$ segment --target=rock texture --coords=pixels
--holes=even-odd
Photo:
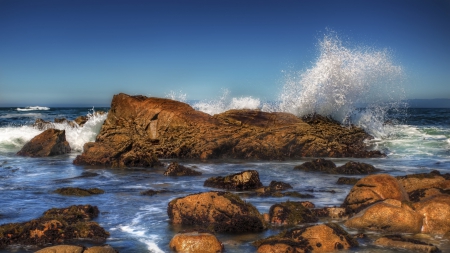
[[[75,196],[89,196],[99,194],[103,194],[104,192],[103,190],[96,188],[85,189],[76,187],[63,187],[65,188],[60,188],[56,190],[54,192],[62,195]]]
[[[89,239],[97,241],[104,241],[110,234],[106,231],[95,222],[90,220],[98,216],[99,211],[97,207],[89,205],[80,205],[78,206],[71,206],[67,208],[54,208],[45,212],[42,217],[28,222],[4,224],[0,226],[0,248],[15,244],[30,245],[37,245],[41,246],[51,244],[61,244],[68,240],[77,239]]]
[[[442,174],[438,171],[435,170],[428,173],[413,174],[404,176],[400,176],[396,177],[400,184],[407,192],[411,201],[417,202],[425,198],[430,197],[435,195],[450,194],[450,178],[450,174]]]
[[[75,159],[74,164],[103,164],[109,166],[120,165],[133,166],[152,165],[144,160],[151,159],[153,155],[159,158],[194,158],[198,159],[229,158],[277,159],[307,157],[378,157],[383,155],[377,151],[367,151],[363,141],[371,137],[361,129],[354,127],[343,127],[338,123],[323,117],[318,116],[302,119],[287,113],[269,113],[256,110],[232,110],[213,116],[195,110],[187,104],[167,99],[157,98],[148,98],[144,96],[131,96],[124,94],[118,94],[113,97],[110,110],[95,143],[87,143],[82,154]],[[128,162],[131,158],[132,163]]]
[[[169,202],[167,211],[170,219],[173,224],[177,224],[194,226],[211,231],[222,232],[258,232],[265,229],[266,225],[262,216],[254,206],[241,200],[237,195],[227,192],[206,192],[185,196],[187,197],[177,198]]]
[[[112,247],[108,245],[102,246],[94,246],[86,249],[86,248],[80,246],[72,245],[59,245],[57,246],[53,246],[44,248],[40,250],[36,251],[36,253],[117,253],[117,251],[112,248]]]
[[[450,232],[450,195],[436,195],[423,200],[417,203],[414,203],[414,207],[417,213],[418,213],[424,217],[423,222],[422,232],[424,233],[437,234],[442,235]]]
[[[296,170],[301,170],[311,172],[321,172],[329,174],[346,174],[350,175],[371,174],[380,171],[370,164],[369,164],[350,161],[343,165],[338,167],[336,167],[335,163],[329,160],[324,159],[320,158],[302,164],[293,168]]]
[[[223,177],[219,176],[220,177],[213,177],[208,179],[204,182],[204,186],[209,187],[224,189],[231,190],[245,190],[256,189],[262,186],[262,183],[260,182],[259,173],[255,170],[248,170],[238,173],[237,173]]]
[[[202,173],[194,170],[192,169],[179,164],[176,162],[172,162],[168,167],[164,173],[165,176],[193,176],[202,175]]]
[[[36,136],[31,140],[23,146],[24,147],[16,154],[22,156],[39,157],[43,157],[59,155],[67,153],[71,151],[69,144],[66,140],[65,134],[65,130],[49,129]]]
[[[287,202],[279,203],[271,206],[269,213],[269,219],[270,223],[277,225],[296,225],[304,223],[310,223],[317,222],[318,218],[306,207],[305,207],[303,202],[293,202],[289,201]]]
[[[437,253],[442,251],[440,251],[435,245],[425,243],[421,241],[412,239],[403,238],[402,236],[398,235],[392,235],[390,236],[385,236],[380,238],[375,241],[375,245],[383,246],[384,247],[395,248],[405,250],[409,252]]]
[[[171,250],[175,252],[190,253],[220,253],[224,251],[223,245],[214,235],[209,233],[190,232],[188,233],[180,233],[175,235],[170,242],[169,246]]]
[[[339,225],[332,223],[324,224],[302,227],[304,228],[296,228],[286,232],[283,232],[275,236],[256,241],[254,244],[258,249],[258,253],[289,252],[295,253],[300,252],[332,252],[347,249],[358,246],[358,242],[354,239],[344,230]]]

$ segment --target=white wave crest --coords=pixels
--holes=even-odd
[[[22,108],[18,108],[15,110],[20,111],[33,111],[46,110],[50,110],[50,108],[49,107],[35,106],[27,106],[29,107]]]
[[[228,110],[235,109],[259,109],[261,103],[259,99],[251,97],[252,96],[244,97],[232,98],[230,99],[228,90],[224,88],[222,96],[219,99],[206,101],[202,101],[194,104],[193,107],[197,110],[213,115],[224,112]]]

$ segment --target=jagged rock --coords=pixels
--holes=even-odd
[[[352,213],[356,213],[375,202],[387,199],[393,199],[401,201],[409,201],[408,195],[406,193],[403,188],[395,178],[387,174],[379,174],[375,175],[371,175],[363,178],[358,181],[346,197],[342,206],[346,208],[348,212]]]
[[[77,239],[90,239],[96,241],[104,241],[110,234],[96,223],[90,220],[98,216],[99,211],[96,206],[86,205],[79,205],[77,206],[71,206],[67,208],[54,208],[47,211],[39,218],[28,222],[18,223],[13,223],[5,224],[0,226],[0,248],[15,244],[30,245],[36,245],[41,246],[51,244],[61,244],[68,240]]]
[[[48,121],[46,121],[42,119],[38,118],[39,119],[36,119],[34,124],[32,126],[37,129],[42,131],[43,130],[51,129],[54,128],[54,124]]]
[[[176,162],[172,162],[168,167],[164,173],[165,176],[193,176],[202,175],[202,173],[189,168],[182,165],[180,165]]]
[[[175,252],[190,253],[220,253],[224,251],[223,245],[214,235],[209,233],[190,232],[188,233],[180,233],[175,235],[170,242],[169,246],[171,250]]]
[[[450,195],[436,195],[423,200],[419,202],[413,204],[415,211],[424,217],[423,222],[422,233],[426,233],[443,235],[444,234],[450,232]]]
[[[80,116],[78,117],[73,121],[77,124],[77,125],[81,127],[82,126],[88,121],[88,117],[84,116]]]
[[[270,223],[280,225],[296,225],[304,223],[310,223],[318,221],[317,217],[301,202],[294,202],[289,201],[285,202],[272,205],[269,211],[269,217]]]
[[[366,208],[345,222],[345,226],[351,228],[383,231],[387,232],[410,233],[420,233],[422,226],[422,221],[423,217],[418,213],[413,210],[410,206],[398,200],[388,199],[381,202],[378,202]]]
[[[173,224],[178,224],[191,226],[195,226],[212,231],[223,232],[258,232],[266,229],[266,225],[262,216],[254,206],[241,200],[237,195],[227,192],[207,192],[185,196],[187,197],[177,198],[169,202],[167,211],[170,219]]]
[[[257,110],[232,110],[213,116],[197,111],[187,104],[169,99],[155,98],[148,98],[144,96],[131,96],[124,94],[118,94],[113,97],[110,110],[95,143],[87,143],[82,154],[75,159],[74,164],[104,164],[108,166],[119,164],[128,153],[141,153],[150,158],[153,154],[159,158],[192,158],[197,159],[230,158],[275,159],[309,157],[377,157],[384,156],[378,151],[367,151],[363,140],[371,137],[360,128],[354,127],[343,127],[337,122],[319,118],[311,121],[306,121],[288,113],[270,113]],[[136,167],[142,163],[135,162]]]
[[[358,246],[358,242],[354,239],[344,230],[338,225],[333,223],[324,224],[307,226],[301,228],[296,228],[255,242],[254,244],[258,249],[258,253],[289,252],[295,253],[300,252],[330,252],[347,249]]]
[[[21,156],[40,157],[52,156],[64,154],[69,153],[71,149],[68,142],[66,140],[65,134],[65,130],[49,129],[36,136],[27,143],[24,146],[17,154]]]
[[[229,175],[225,177],[214,177],[207,179],[204,183],[204,187],[210,187],[231,190],[245,190],[256,189],[262,186],[259,177],[259,173],[255,170],[248,170],[242,172]]]
[[[359,178],[342,177],[341,177],[339,178],[338,179],[336,183],[338,184],[353,185],[354,185],[361,179]]]
[[[313,209],[311,210],[313,214],[317,217],[323,218],[325,217],[333,219],[347,219],[348,217],[345,208],[337,207],[322,207],[324,208]]]
[[[401,235],[388,235],[390,236],[385,236],[380,238],[376,240],[374,244],[377,245],[385,247],[394,248],[405,250],[409,252],[413,251],[413,252],[436,253],[441,252],[435,245],[429,244],[418,240],[412,239],[403,238]]]
[[[103,194],[104,192],[103,190],[96,188],[85,189],[76,187],[63,187],[65,188],[60,188],[56,190],[54,192],[62,195],[81,196],[89,196],[99,194]]]

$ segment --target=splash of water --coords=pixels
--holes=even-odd
[[[166,97],[166,98],[182,102],[186,102],[187,98],[187,94],[182,92],[181,90],[177,92],[172,90],[164,96]]]
[[[344,124],[353,124],[360,125],[373,134],[383,132],[381,128],[386,119],[387,111],[394,108],[398,108],[403,106],[400,102],[405,94],[401,85],[403,78],[403,71],[401,67],[394,64],[388,50],[377,50],[367,47],[360,47],[352,48],[345,46],[334,32],[330,32],[318,43],[320,53],[313,67],[303,72],[293,72],[286,73],[286,80],[279,98],[280,102],[274,109],[292,113],[298,116],[302,116],[310,114],[319,114],[332,117]],[[266,106],[265,110],[275,110]],[[365,107],[365,110],[356,110],[361,107]]]
[[[218,98],[220,99],[205,101],[198,102],[193,105],[195,109],[212,115],[220,113],[228,110],[235,109],[258,109],[260,106],[260,100],[256,98],[250,96],[246,97],[237,97],[230,98],[229,94],[230,94],[229,90],[224,89],[222,95]]]

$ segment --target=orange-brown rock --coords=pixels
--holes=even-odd
[[[95,246],[85,249],[85,248],[81,246],[71,245],[56,245],[58,246],[53,246],[44,248],[40,250],[36,251],[36,253],[117,253],[117,251],[112,248],[112,247],[108,245],[100,246]]]
[[[164,173],[165,176],[195,176],[202,175],[202,173],[194,170],[192,169],[179,164],[176,162],[172,162],[168,167]]]
[[[385,236],[380,238],[375,241],[375,245],[383,246],[384,247],[395,248],[403,250],[405,250],[408,252],[417,252],[432,253],[436,253],[441,252],[436,246],[431,244],[425,243],[421,241],[413,239],[404,238],[398,235],[393,235],[389,236]]]
[[[271,113],[254,110],[232,110],[213,116],[197,111],[187,104],[163,98],[150,98],[143,96],[131,96],[124,94],[118,94],[113,97],[110,110],[95,143],[87,143],[82,154],[75,159],[74,164],[105,164],[109,166],[114,165],[127,164],[122,162],[130,153],[141,154],[140,159],[151,158],[153,154],[160,158],[194,158],[198,159],[227,158],[277,159],[288,158],[311,157],[375,157],[383,155],[377,151],[366,151],[364,140],[371,137],[361,129],[356,127],[343,127],[338,123],[322,117],[317,116],[303,120],[289,113]],[[139,161],[133,164],[140,165]]]
[[[330,252],[347,249],[358,246],[358,242],[354,239],[344,230],[339,225],[332,223],[324,224],[308,226],[301,228],[296,228],[255,242],[254,244],[258,249],[258,253],[289,252]]]
[[[343,207],[347,208],[348,212],[356,213],[375,202],[387,199],[393,199],[401,201],[409,201],[408,196],[403,188],[395,178],[387,174],[378,174],[376,175],[371,175],[363,178],[359,180],[351,190],[344,201]]]
[[[345,226],[351,228],[360,229],[375,230],[387,232],[408,233],[420,233],[422,226],[422,221],[423,217],[409,206],[398,200],[389,199],[376,203],[363,210],[345,222]]]
[[[176,252],[189,253],[221,253],[224,249],[223,245],[214,235],[209,233],[190,232],[188,233],[180,233],[175,235],[170,242],[169,246],[172,250]]]
[[[24,146],[17,154],[21,156],[40,157],[59,155],[71,152],[70,144],[66,141],[65,130],[49,129],[36,136],[27,143]]]
[[[310,223],[317,222],[318,218],[306,207],[305,207],[303,202],[296,202],[289,201],[285,202],[272,205],[269,211],[269,219],[270,223],[278,225],[296,225],[304,223]]]
[[[205,193],[192,194],[181,198],[177,198],[169,202],[167,211],[170,219],[173,224],[177,224],[195,226],[212,231],[223,232],[258,232],[264,230],[266,226],[264,219],[257,209],[252,205],[243,201],[237,195],[227,192],[203,192]]]
[[[404,176],[400,176],[396,177],[399,182],[407,192],[411,201],[416,202],[428,197],[436,195],[445,194],[449,194],[450,182],[449,175],[447,174],[441,175],[439,171],[433,171],[429,173],[412,174]]]
[[[423,222],[422,233],[438,234],[443,235],[450,231],[450,195],[436,195],[423,200],[419,202],[413,204],[416,212],[420,214],[424,217]]]
[[[204,182],[204,186],[209,187],[224,189],[231,190],[245,190],[256,189],[262,186],[262,183],[260,182],[259,173],[255,170],[248,170],[238,173],[237,173],[223,177],[219,176],[220,177],[215,177],[209,178]]]

